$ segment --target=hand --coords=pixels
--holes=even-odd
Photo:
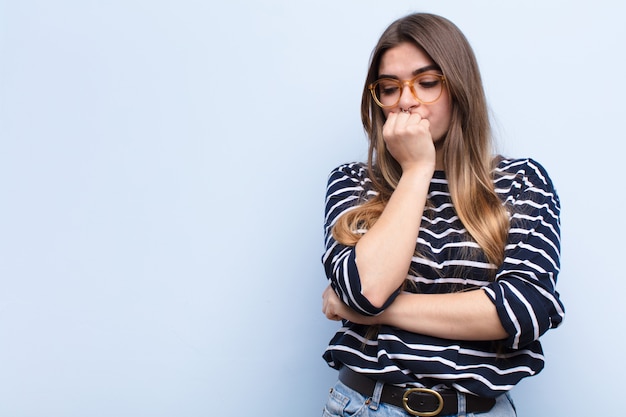
[[[322,297],[322,311],[329,320],[337,321],[345,319],[354,323],[371,325],[376,323],[376,318],[359,314],[342,302],[330,285],[324,290]]]
[[[335,292],[329,284],[322,294],[322,311],[329,320],[338,321],[344,318],[339,313],[345,305],[339,298]]]
[[[435,148],[430,130],[430,124],[428,120],[421,117],[419,113],[398,113],[390,112],[383,127],[383,137],[388,150],[400,165],[405,172],[416,166],[435,166],[436,156]]]

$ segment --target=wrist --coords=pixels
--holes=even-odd
[[[418,164],[407,168],[403,168],[401,176],[401,179],[405,179],[412,180],[422,181],[426,180],[429,181],[432,179],[435,169],[435,164]]]

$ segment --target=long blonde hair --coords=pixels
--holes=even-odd
[[[369,138],[369,146],[367,167],[374,188],[378,195],[340,217],[333,228],[333,235],[338,242],[354,246],[361,236],[356,230],[371,227],[379,217],[397,185],[401,175],[401,168],[385,147],[382,130],[385,119],[382,109],[374,103],[367,86],[377,79],[381,60],[386,51],[407,41],[423,49],[440,68],[446,79],[446,86],[452,102],[452,110],[450,127],[443,141],[443,160],[452,201],[459,218],[471,236],[482,249],[489,262],[498,267],[503,261],[509,226],[508,214],[494,189],[493,178],[495,160],[493,153],[487,104],[477,62],[472,49],[463,33],[449,20],[433,14],[416,13],[397,20],[386,29],[373,51],[362,97],[361,108],[362,123]]]

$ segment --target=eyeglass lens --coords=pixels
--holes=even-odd
[[[400,100],[405,83],[409,83],[412,87],[412,92],[421,103],[430,103],[436,101],[441,95],[443,84],[441,76],[432,74],[426,74],[415,78],[411,81],[404,82],[396,79],[386,78],[380,79],[374,83],[372,91],[377,101],[385,107],[391,107],[396,105]]]

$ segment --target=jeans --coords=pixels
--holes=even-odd
[[[376,389],[372,398],[366,397],[346,386],[342,382],[338,381],[332,389],[322,415],[324,417],[410,417],[410,414],[402,408],[389,404],[379,402],[380,394],[383,384],[378,382]],[[459,403],[458,414],[443,416],[438,417],[516,417],[516,412],[511,396],[507,393],[501,395],[496,399],[496,403],[492,409],[485,413],[465,413],[465,396],[459,393]]]

